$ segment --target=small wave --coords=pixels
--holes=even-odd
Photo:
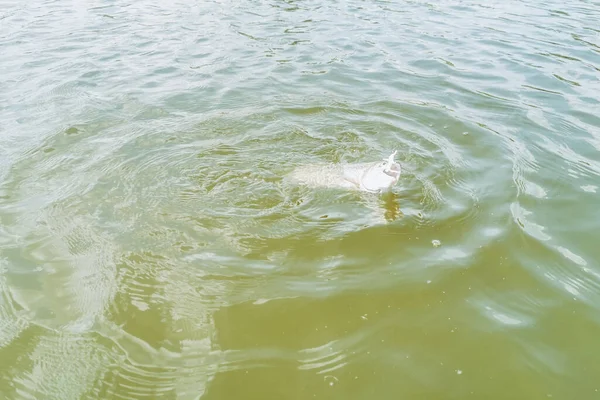
[[[11,290],[3,274],[4,260],[0,259],[0,322],[0,349],[10,345],[14,340],[18,338],[29,325],[29,323],[22,307],[15,302],[11,295]]]
[[[55,398],[79,398],[86,395],[95,382],[103,377],[111,364],[115,361],[113,356],[92,337],[83,337],[65,334],[55,334],[48,332],[37,332],[39,337],[29,350],[30,364],[14,377],[14,386],[15,394],[38,397]]]
[[[61,207],[57,206],[49,209],[43,218],[43,222],[38,230],[27,235],[27,244],[24,256],[42,267],[44,274],[38,277],[44,297],[28,296],[33,300],[27,307],[36,310],[51,310],[52,317],[40,319],[38,323],[48,324],[53,327],[74,332],[84,332],[90,329],[96,319],[101,316],[114,296],[116,275],[114,260],[115,247],[110,240],[95,230],[93,221],[84,217],[69,216]]]
[[[482,315],[493,322],[491,329],[526,329],[534,326],[538,319],[540,311],[548,308],[548,304],[538,298],[534,297],[523,291],[513,291],[509,293],[488,293],[487,297],[479,296],[474,296],[469,299],[469,303],[477,307]]]
[[[522,230],[529,235],[541,241],[547,241],[551,239],[551,236],[545,232],[547,228],[528,219],[528,216],[534,213],[524,208],[517,202],[513,202],[510,206],[511,213],[514,221],[517,225]]]

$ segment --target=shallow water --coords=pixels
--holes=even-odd
[[[224,1],[159,3],[147,1],[23,2],[0,0],[0,370],[0,394],[7,399],[167,398],[172,399],[588,399],[599,398],[600,272],[598,187],[600,183],[600,3],[592,1],[492,2],[446,1]],[[392,195],[380,196],[291,185],[284,177],[300,165],[379,160],[396,148],[404,172]]]

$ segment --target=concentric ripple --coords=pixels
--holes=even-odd
[[[589,1],[427,2],[220,1],[163,3],[96,0],[72,3],[38,0],[31,2],[0,1],[0,282],[0,392],[5,398],[342,399],[389,398],[584,398],[597,397],[600,272],[597,234],[599,230],[600,144],[599,92],[600,53],[598,4]],[[317,190],[286,179],[295,168],[381,160],[396,149],[403,174],[393,193],[380,196],[327,188]]]

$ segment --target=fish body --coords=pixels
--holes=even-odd
[[[396,152],[395,150],[386,160],[366,163],[348,164],[308,165],[299,167],[291,173],[290,178],[297,183],[312,187],[321,187],[345,189],[351,189],[375,193],[381,193],[389,190],[398,182],[401,172],[401,167],[394,159]]]

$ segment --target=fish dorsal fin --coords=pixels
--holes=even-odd
[[[397,150],[394,150],[392,154],[388,157],[387,162],[388,160],[388,164],[393,164],[395,161],[395,157],[397,153]]]

